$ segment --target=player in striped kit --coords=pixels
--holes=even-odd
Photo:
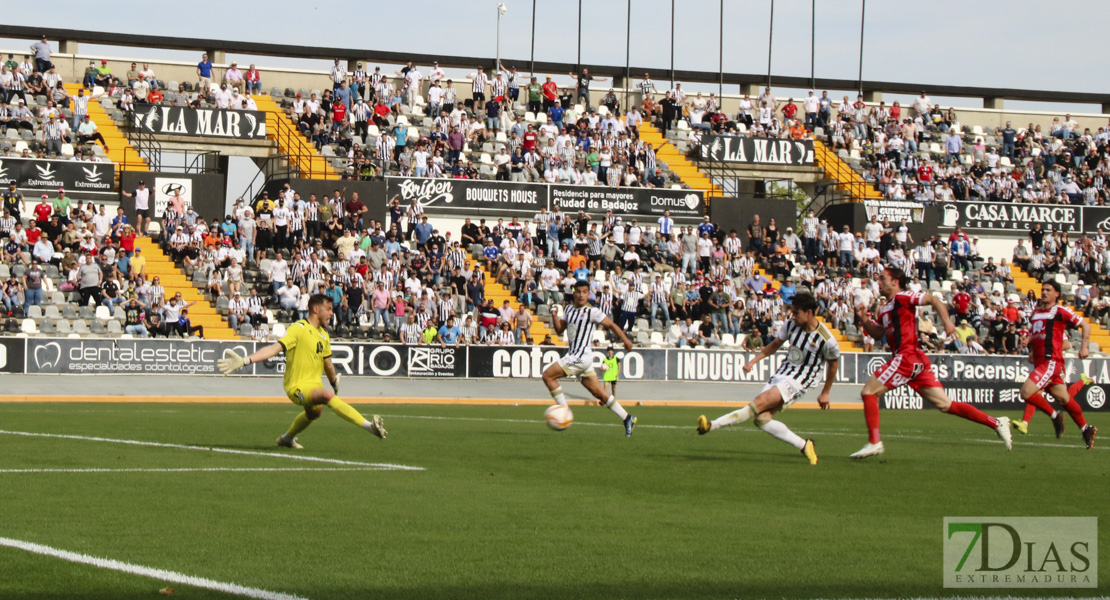
[[[943,412],[950,413],[994,429],[1008,450],[1013,449],[1009,418],[989,416],[970,404],[950,400],[936,376],[929,359],[921,349],[917,324],[917,305],[930,305],[938,314],[948,335],[953,335],[955,329],[943,300],[932,294],[908,291],[909,277],[898,267],[887,267],[879,275],[879,292],[887,301],[880,310],[878,324],[867,317],[867,306],[859,305],[857,311],[863,330],[876,340],[885,337],[892,351],[892,358],[873,373],[861,392],[870,442],[850,457],[859,459],[881,454],[885,451],[879,432],[879,396],[907,384],[925,400]]]
[[[620,418],[624,424],[626,437],[631,435],[637,420],[635,416],[628,414],[613,396],[605,393],[594,369],[592,347],[593,335],[598,326],[607,329],[618,336],[627,351],[632,351],[632,342],[627,336],[605,313],[589,304],[590,283],[585,281],[575,282],[572,304],[557,312],[552,311],[552,321],[556,334],[561,334],[566,330],[569,348],[566,355],[548,367],[542,374],[542,378],[556,403],[567,407],[566,397],[558,380],[563,377],[579,377],[584,387],[598,400],[599,404],[608,408]]]
[[[816,317],[818,305],[815,298],[810,293],[800,293],[794,297],[791,308],[792,319],[784,323],[774,340],[742,368],[749,373],[758,362],[773,354],[786,343],[790,343],[787,356],[758,396],[746,406],[711,421],[704,415],[698,417],[697,432],[702,435],[721,428],[739,424],[754,418],[755,425],[772,436],[795,447],[815,466],[818,460],[813,441],[801,438],[782,423],[773,419],[774,414],[788,407],[816,383],[820,373],[824,370],[824,386],[818,397],[818,403],[823,410],[829,407],[829,392],[836,377],[840,354],[838,343],[828,330]]]
[[[1065,369],[1063,354],[1067,328],[1080,327],[1082,335],[1078,355],[1081,360],[1089,355],[1090,324],[1065,306],[1059,305],[1060,291],[1059,284],[1052,280],[1042,283],[1042,292],[1035,311],[1031,316],[1030,359],[1035,367],[1021,388],[1021,395],[1027,404],[1026,413],[1021,421],[1015,422],[1014,427],[1024,434],[1028,432],[1028,421],[1032,414],[1029,407],[1039,408],[1052,417],[1057,439],[1062,436],[1064,429],[1063,413],[1055,410],[1041,392],[1045,390],[1066,410],[1080,429],[1087,449],[1092,449],[1097,429],[1086,422],[1079,403],[1073,400],[1062,378]]]

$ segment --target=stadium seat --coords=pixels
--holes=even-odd
[[[107,321],[107,329],[109,333],[114,334],[118,334],[123,333],[123,330],[120,321],[114,319]]]
[[[26,334],[33,334],[38,333],[38,329],[35,321],[31,318],[27,318],[22,321],[21,326],[21,331]]]
[[[34,319],[43,319],[43,311],[41,306],[33,305],[28,308],[27,313],[27,318]]]
[[[71,322],[67,320],[62,319],[57,321],[56,325],[57,329],[57,333],[61,335],[68,335],[72,333],[72,329]]]
[[[95,308],[95,318],[100,321],[105,321],[111,318],[111,313],[107,306],[100,305]]]
[[[650,343],[654,346],[664,346],[665,342],[662,332],[654,331],[650,335]]]
[[[73,333],[76,334],[84,335],[89,333],[88,323],[84,320],[76,320],[73,324]]]
[[[57,333],[57,330],[54,321],[48,320],[43,320],[40,326],[39,331],[45,334],[52,334]]]
[[[726,333],[721,335],[721,345],[725,347],[731,347],[735,346],[735,339],[732,333]]]

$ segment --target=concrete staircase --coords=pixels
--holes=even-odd
[[[883,195],[870,184],[864,180],[858,172],[845,162],[832,150],[819,140],[814,140],[814,156],[816,164],[824,170],[827,178],[834,181],[838,191],[847,196],[847,200],[858,202],[870,199],[882,199]]]
[[[300,172],[303,178],[334,180],[342,179],[328,159],[319,153],[312,142],[303,135],[289,116],[272,97],[265,95],[254,95],[253,97],[259,110],[267,113],[267,137],[277,142],[279,152],[290,156],[290,161]]]
[[[192,284],[186,276],[162,250],[160,246],[148,237],[143,236],[136,240],[136,248],[141,248],[146,261],[145,271],[148,280],[157,275],[168,299],[180,292],[187,303],[197,303],[189,308],[189,316],[193,325],[200,325],[204,327],[204,338],[211,340],[236,340],[240,337],[232,331],[225,320],[200,292]]]
[[[1014,279],[1014,284],[1024,297],[1030,291],[1039,296],[1041,289],[1041,283],[1016,265],[1011,265],[1011,272]],[[1101,352],[1110,354],[1110,333],[1099,323],[1087,317],[1085,313],[1069,305],[1076,313],[1081,315],[1091,326],[1091,335],[1090,340],[1098,345]]]
[[[106,153],[108,160],[118,165],[117,174],[124,169],[129,170],[149,171],[149,166],[146,159],[140,156],[106,110],[95,100],[90,100],[88,104],[88,113],[92,122],[96,124],[98,130],[103,136],[108,147]],[[82,88],[81,83],[64,83],[64,89],[72,95],[76,95],[78,90]]]
[[[511,307],[515,310],[519,310],[521,304],[509,289],[495,280],[493,275],[486,269],[483,262],[469,257],[467,268],[472,270],[476,264],[481,269],[484,278],[485,296],[487,300],[493,300],[494,306],[500,308],[505,300],[509,301]],[[539,316],[533,313],[533,321],[529,333],[537,345],[543,340],[546,335],[551,335],[553,342],[558,346],[566,346],[565,342],[561,337],[556,335],[552,327],[540,320]]]
[[[640,125],[638,129],[640,137],[644,142],[652,144],[656,149],[657,160],[666,163],[671,171],[681,178],[683,182],[693,189],[704,191],[707,198],[722,196],[724,191],[716,185],[662,135],[660,131],[652,125],[645,122]]]

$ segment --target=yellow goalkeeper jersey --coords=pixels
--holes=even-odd
[[[284,376],[284,387],[288,390],[292,385],[313,382],[319,386],[323,372],[323,360],[331,357],[330,338],[325,329],[312,326],[307,320],[300,320],[289,327],[285,336],[278,341],[284,349],[286,366]]]

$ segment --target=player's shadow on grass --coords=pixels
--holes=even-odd
[[[780,453],[744,451],[734,450],[712,450],[702,454],[647,454],[645,458],[667,462],[685,461],[690,462],[738,462],[737,456],[742,456],[763,462],[787,462]]]

